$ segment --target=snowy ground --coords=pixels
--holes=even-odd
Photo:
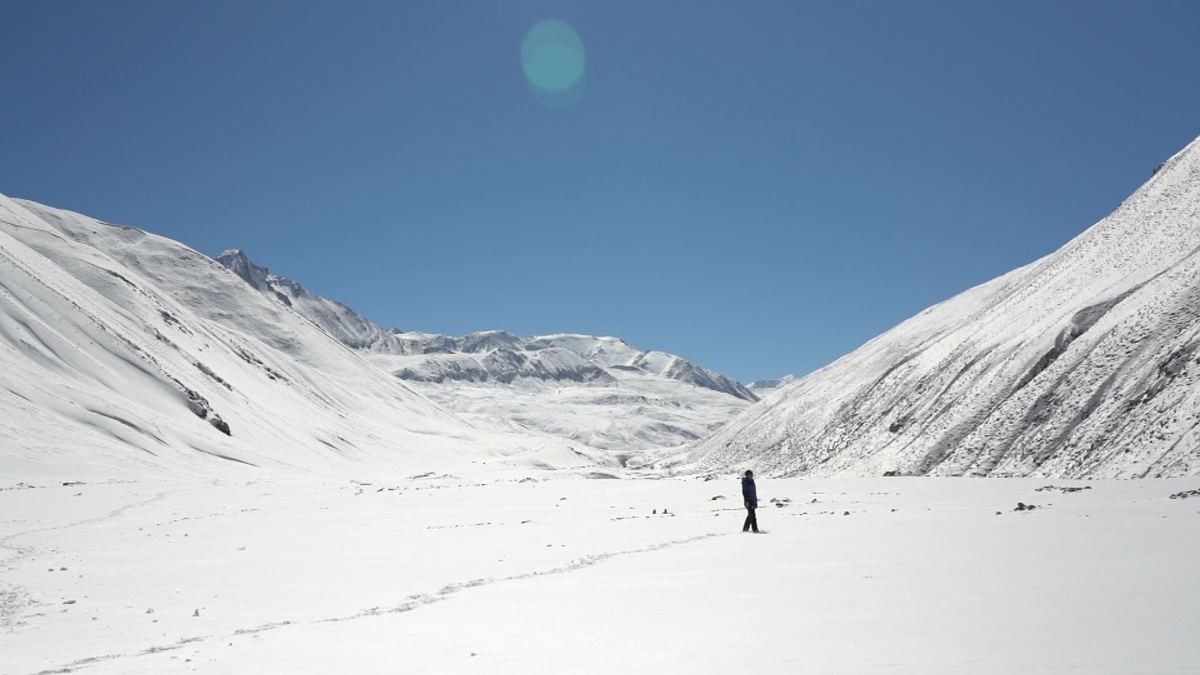
[[[1071,493],[1037,489],[1048,481],[962,479],[760,480],[762,536],[742,535],[737,481],[682,478],[619,480],[554,479],[548,472],[535,479],[428,476],[376,483],[286,481],[137,482],[0,488],[0,673],[343,672],[1014,673],[1195,673],[1200,665],[1200,497],[1169,499],[1169,495],[1200,487],[1196,480],[1068,483],[1091,488]],[[1017,501],[1040,507],[1015,513]]]

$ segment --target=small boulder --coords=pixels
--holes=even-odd
[[[231,437],[231,430],[229,424],[222,419],[219,415],[214,414],[207,420],[212,426],[226,435]]]

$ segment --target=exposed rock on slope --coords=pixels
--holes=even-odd
[[[929,308],[834,363],[782,389],[764,405],[752,407],[694,450],[693,458],[708,466],[747,466],[777,474],[880,474],[890,470],[913,474],[1086,477],[1174,476],[1200,473],[1200,353],[1200,144],[1198,140],[1173,157],[1116,211],[1049,256]]]

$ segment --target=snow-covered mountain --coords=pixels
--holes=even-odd
[[[306,317],[324,304],[288,288],[290,302],[265,296],[212,259],[174,241],[133,228],[110,225],[78,214],[0,196],[0,476],[120,476],[146,469],[204,472],[220,467],[264,466],[345,472],[369,459],[376,471],[385,466],[444,469],[490,459],[540,465],[568,466],[593,463],[568,444],[549,435],[475,428],[376,367],[333,336]],[[260,289],[278,284],[263,273]],[[345,331],[358,330],[347,311]]]
[[[754,392],[737,381],[672,354],[638,349],[617,338],[575,334],[520,337],[498,329],[461,336],[384,329],[342,304],[310,292],[297,283],[254,263],[241,250],[230,250],[217,259],[271,301],[293,309],[385,371],[391,373],[438,404],[479,426],[542,434],[613,453],[622,463],[645,452],[678,447],[705,437],[758,398]]]
[[[462,336],[384,329],[341,303],[310,292],[296,281],[277,275],[251,261],[242,250],[227,250],[216,259],[259,291],[302,314],[349,347],[371,353],[407,357],[389,360],[392,372],[401,379],[425,382],[461,381],[510,383],[523,379],[583,383],[616,383],[611,370],[650,374],[717,391],[751,402],[758,397],[747,387],[733,379],[669,353],[636,349],[618,338],[573,334],[560,334],[523,338],[501,330],[481,331]]]
[[[1200,472],[1200,148],[1199,139],[1164,163],[1154,175],[1113,213],[1052,254],[923,311],[832,364],[784,388],[764,403],[749,409],[694,451],[693,458],[710,467],[746,466],[776,474],[878,474],[888,472],[946,475],[1117,477],[1193,475]]]
[[[556,347],[530,349],[522,339],[503,331],[484,331],[460,337],[408,332],[395,334],[393,344],[400,346],[392,352],[375,352],[387,354],[392,358],[375,359],[401,379],[423,382],[443,383],[448,381],[511,383],[518,380],[529,379],[563,383],[612,383],[616,380],[604,369],[573,351]]]
[[[452,380],[510,382],[524,378],[554,381],[613,383],[619,381],[618,372],[650,375],[708,389],[748,401],[754,401],[758,398],[750,389],[735,380],[671,354],[657,351],[642,351],[617,338],[574,334],[560,334],[522,338],[503,331],[485,331],[459,337],[420,333],[398,333],[394,336],[404,347],[392,354],[403,357],[392,360],[394,374],[403,379],[436,382]]]

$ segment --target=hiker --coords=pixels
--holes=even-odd
[[[742,492],[746,509],[748,514],[743,527],[743,533],[753,530],[754,534],[759,532],[756,517],[757,497],[755,483],[753,479],[753,472],[747,469],[742,480]]]

